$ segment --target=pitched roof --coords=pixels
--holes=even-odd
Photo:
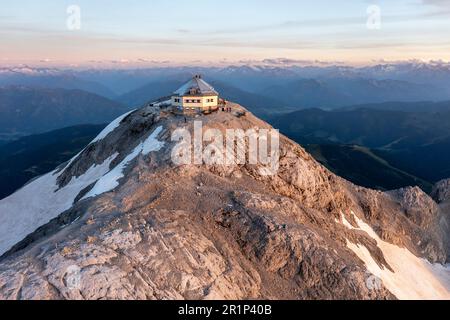
[[[176,95],[182,96],[189,95],[218,95],[217,91],[210,85],[205,81],[202,79],[200,75],[195,75],[191,80],[186,83],[176,91],[173,93]]]

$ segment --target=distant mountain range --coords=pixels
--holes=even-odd
[[[3,140],[7,140],[8,136],[13,137],[43,132],[79,124],[99,124],[108,122],[129,109],[126,106],[98,95],[79,90],[33,88],[25,87],[12,86],[0,88],[0,136]]]
[[[394,111],[417,112],[432,112],[437,113],[446,112],[450,111],[450,101],[431,102],[429,101],[407,102],[401,102],[397,101],[395,102],[389,101],[391,102],[379,103],[374,103],[354,105],[340,108],[338,110],[347,111],[359,109],[366,109],[383,110]]]
[[[430,191],[431,184],[442,179],[450,177],[450,102],[434,103],[402,103],[396,107],[396,103],[361,105],[333,111],[326,111],[318,109],[308,109],[286,114],[272,116],[270,122],[283,133],[305,146],[320,161],[334,171],[352,181],[365,186],[386,189],[409,185],[414,181],[426,191]],[[383,111],[383,107],[390,109]],[[396,111],[401,107],[402,111]]]
[[[412,112],[370,109],[361,107],[357,109],[348,111],[326,111],[318,109],[308,109],[272,117],[271,123],[290,136],[301,142],[314,142],[329,141],[350,144],[357,144],[373,148],[398,149],[428,145],[446,138],[450,135],[450,111],[421,113]]]
[[[400,164],[396,167],[384,158],[368,148],[356,145],[349,145],[324,143],[322,144],[310,144],[304,145],[305,149],[316,159],[335,173],[358,185],[361,185],[369,188],[385,190],[392,190],[406,186],[418,186],[427,192],[431,192],[433,186],[431,182],[420,178],[404,170],[410,169],[413,173],[415,168],[406,168]]]
[[[211,82],[215,81],[233,89],[235,98],[238,89],[241,93],[236,98],[243,97],[241,102],[251,109],[261,108],[261,98],[264,98],[264,107],[277,103],[276,108],[304,108],[319,107],[329,109],[348,105],[374,103],[393,101],[409,102],[418,101],[435,101],[450,100],[450,64],[437,61],[428,63],[413,61],[397,63],[385,63],[364,67],[354,67],[338,65],[312,65],[300,66],[278,59],[255,64],[239,65],[224,67],[172,67],[166,66],[136,69],[91,69],[85,70],[67,69],[33,68],[24,66],[19,68],[0,68],[0,86],[11,85],[21,85],[54,88],[79,89],[97,94],[136,106],[144,102],[143,98],[165,95],[173,90],[169,85],[175,85],[184,81],[196,73],[201,73]],[[250,99],[245,97],[249,93],[260,96],[254,104],[244,104]],[[139,93],[137,99],[132,98],[134,93]],[[148,92],[142,95],[145,88]]]
[[[287,108],[282,100],[258,94],[245,91],[221,81],[213,80],[208,81],[220,94],[224,98],[231,101],[236,101],[243,105],[248,105],[250,110],[258,114],[266,114],[280,112],[286,112],[294,110],[296,108]],[[148,83],[142,87],[118,97],[116,100],[125,105],[132,107],[138,107],[149,101],[155,100],[163,96],[167,96],[173,93],[176,89],[182,85],[186,81],[174,80],[167,80]]]
[[[148,97],[154,98],[171,93],[173,89],[194,73],[203,73],[215,86],[224,97],[243,104],[256,113],[270,113],[269,107],[277,112],[289,109],[299,109],[317,107],[329,109],[350,105],[396,101],[405,102],[450,100],[450,72],[446,69],[441,72],[448,77],[439,82],[429,81],[429,76],[424,75],[412,77],[411,74],[394,72],[395,68],[368,68],[364,69],[333,67],[320,68],[316,67],[290,67],[284,68],[278,67],[233,66],[225,68],[182,68],[158,69],[151,73],[148,69],[149,77],[147,83],[119,97],[118,101],[128,104],[133,103],[139,105]],[[135,73],[129,71],[127,75],[134,79],[140,79],[144,71],[140,70]],[[391,80],[388,70],[393,72]],[[250,98],[249,93],[258,96]],[[231,89],[233,94],[228,94]],[[432,71],[426,70],[427,74]]]
[[[392,80],[377,80],[360,78],[356,79],[348,79],[337,78],[333,79],[308,79],[298,80],[291,82],[279,84],[263,89],[259,93],[273,98],[278,97],[284,106],[300,108],[310,108],[314,107],[329,108],[334,108],[349,105],[368,103],[375,103],[391,101],[403,101],[405,102],[427,100],[442,100],[450,98],[448,92],[439,88],[428,85],[418,84],[404,81]]]
[[[34,69],[36,68],[22,67],[24,68],[0,68],[0,87],[5,86],[22,86],[40,88],[49,88],[72,89],[82,90],[110,98],[116,97],[116,94],[111,90],[105,86],[93,80],[83,79],[74,72],[69,70],[64,70],[41,68]]]

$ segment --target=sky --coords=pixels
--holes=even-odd
[[[352,64],[366,64],[384,60],[391,61],[416,59],[450,61],[450,0],[317,0],[313,1],[291,0],[200,0],[57,0],[0,0],[0,65],[21,63],[43,65],[59,64],[77,66],[94,64],[101,65],[198,64],[212,64],[259,61],[266,59],[285,58],[291,61],[320,63],[337,62]]]

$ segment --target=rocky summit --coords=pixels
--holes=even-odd
[[[223,132],[227,129],[272,128],[240,106],[230,103],[233,112],[218,111],[207,115],[185,116],[157,106],[147,106],[124,115],[114,121],[76,157],[47,174],[32,181],[0,203],[0,299],[450,299],[449,240],[450,182],[443,181],[437,185],[431,197],[416,187],[384,192],[359,187],[333,174],[313,159],[302,147],[280,134],[279,168],[274,175],[262,174],[261,165],[173,164],[172,151],[176,143],[171,138],[175,130],[183,128],[194,134],[195,121],[201,121],[204,127]]]

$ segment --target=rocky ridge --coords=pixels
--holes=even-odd
[[[188,119],[154,107],[145,107],[127,115],[101,139],[90,144],[76,157],[53,172],[56,194],[82,178],[91,170],[106,164],[110,173],[120,166],[123,170],[116,186],[94,197],[85,198],[93,188],[101,184],[102,176],[79,189],[70,208],[54,216],[4,253],[0,261],[0,298],[7,299],[347,299],[450,298],[449,269],[443,266],[448,260],[448,207],[438,203],[418,188],[409,188],[388,192],[376,191],[356,186],[335,175],[319,164],[301,147],[282,135],[280,143],[280,168],[275,176],[262,175],[258,165],[221,166],[217,165],[174,165],[171,161],[171,133],[182,126],[193,132],[193,120],[202,121],[205,128],[213,128],[223,131],[229,128],[271,128],[268,124],[246,112],[244,116],[220,112]],[[428,281],[416,279],[426,289],[418,290],[415,286],[398,288],[404,276],[387,246],[392,246],[407,253],[410,260]],[[159,129],[157,138],[162,147],[148,153],[135,151]],[[233,105],[235,109],[245,111],[241,106]],[[15,215],[5,211],[2,215]],[[34,212],[30,205],[29,214]]]

